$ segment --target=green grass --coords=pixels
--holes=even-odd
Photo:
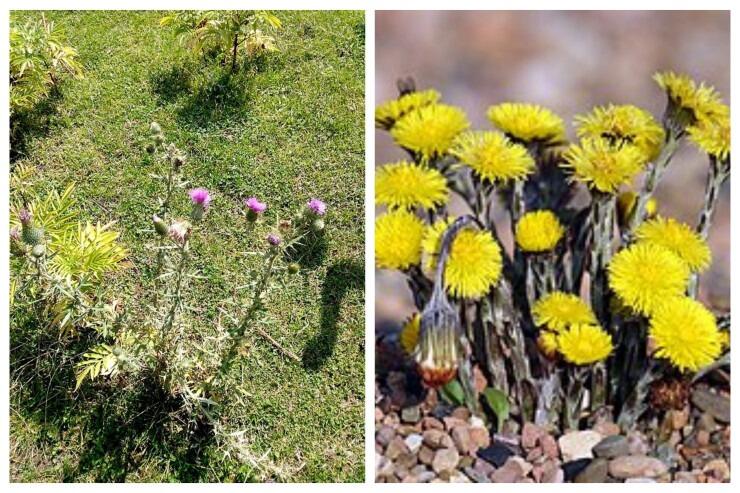
[[[364,319],[364,18],[361,12],[279,12],[284,27],[277,37],[280,51],[245,65],[232,77],[215,61],[204,61],[178,45],[171,30],[158,27],[158,12],[47,12],[46,17],[64,25],[70,44],[78,49],[86,72],[84,80],[63,82],[60,94],[42,106],[14,145],[14,163],[35,166],[37,187],[45,191],[75,181],[83,219],[114,221],[130,254],[131,267],[108,282],[120,297],[135,305],[151,255],[146,246],[151,239],[150,218],[162,186],[150,177],[152,162],[144,151],[149,121],[159,121],[168,139],[188,154],[185,176],[195,186],[207,187],[215,196],[204,228],[206,237],[195,243],[196,265],[205,277],[192,290],[200,310],[191,330],[207,331],[216,321],[218,304],[244,279],[249,262],[241,253],[260,241],[244,237],[243,216],[236,215],[242,198],[255,195],[268,201],[267,223],[291,214],[313,195],[328,201],[326,250],[318,253],[284,289],[270,293],[270,334],[303,360],[299,364],[285,358],[261,337],[251,337],[244,355],[229,375],[237,389],[221,411],[230,431],[243,431],[244,452],[285,473],[277,479],[304,481],[363,481]],[[155,403],[161,398],[143,382],[89,385],[74,393],[73,363],[90,342],[84,337],[60,342],[58,335],[27,326],[19,314],[11,316],[11,481],[249,481],[277,475],[254,466],[247,457],[223,457],[224,445],[207,430],[197,432]],[[187,212],[187,197],[181,196],[174,209]],[[14,12],[14,21],[39,14],[31,12]]]

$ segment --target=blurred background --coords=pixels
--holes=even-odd
[[[497,11],[493,12],[395,11],[376,11],[376,104],[398,96],[395,81],[400,77],[413,76],[419,89],[434,88],[441,92],[444,102],[463,107],[475,129],[491,129],[484,113],[490,105],[506,101],[524,101],[540,104],[553,110],[565,120],[571,138],[575,137],[572,123],[574,115],[589,112],[594,105],[631,103],[647,109],[659,120],[665,105],[665,97],[651,77],[658,70],[680,71],[713,85],[722,95],[726,103],[730,104],[730,12],[648,11]],[[661,212],[695,225],[703,198],[708,159],[685,143],[672,162],[657,191]],[[701,277],[700,298],[717,310],[730,308],[730,180],[724,187],[709,239],[713,255],[713,266]],[[415,310],[402,274],[379,269],[376,273],[376,324],[378,333],[396,327]],[[376,130],[376,158],[378,166],[408,156],[396,146],[386,132]],[[510,226],[502,224],[498,231],[508,233]],[[510,235],[502,240],[507,247],[512,243]]]

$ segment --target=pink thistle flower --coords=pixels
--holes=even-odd
[[[19,219],[21,223],[25,226],[31,223],[32,217],[31,213],[26,209],[24,208],[19,211]]]
[[[191,190],[190,189],[189,194],[190,198],[193,203],[203,206],[204,209],[207,209],[210,203],[211,199],[210,194],[207,189],[203,188],[195,188]]]
[[[252,211],[256,213],[260,213],[264,212],[267,208],[267,204],[259,201],[256,197],[250,197],[244,201],[245,205]]]
[[[282,241],[279,235],[273,233],[269,233],[266,238],[269,244],[273,246],[278,246],[281,242]]]
[[[322,201],[316,198],[311,198],[307,205],[310,210],[315,214],[321,216],[325,215],[326,209],[326,204]]]

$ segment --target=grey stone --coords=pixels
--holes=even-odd
[[[404,440],[408,448],[411,453],[417,453],[420,449],[422,445],[423,441],[422,435],[418,434],[412,434],[407,436]]]
[[[562,456],[564,461],[570,461],[583,458],[593,458],[592,448],[602,440],[601,434],[592,430],[584,430],[582,431],[574,431],[567,433],[559,438],[558,442]]]
[[[465,474],[475,483],[489,483],[491,482],[488,476],[482,472],[479,471],[472,467],[466,467],[464,470]]]
[[[413,424],[418,423],[421,419],[421,412],[420,407],[418,405],[405,408],[401,411],[401,420],[406,423],[410,423]]]
[[[577,483],[603,483],[607,478],[609,466],[608,460],[604,458],[597,458],[590,463],[587,467],[576,476],[575,481]]]
[[[729,423],[731,418],[730,407],[730,400],[728,396],[723,395],[712,392],[708,389],[703,387],[698,387],[692,392],[691,399],[692,403],[698,408],[714,417],[715,419],[724,423]]]
[[[594,446],[592,450],[595,456],[609,459],[629,454],[629,446],[627,438],[621,435],[611,435],[603,439],[597,444]]]

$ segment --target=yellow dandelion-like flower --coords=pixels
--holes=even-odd
[[[461,298],[476,299],[486,294],[499,280],[502,269],[502,258],[500,249],[490,232],[467,229],[459,232],[453,241],[444,269],[444,283],[449,293],[453,296]]]
[[[611,336],[597,325],[579,324],[573,326],[557,335],[557,341],[558,349],[568,362],[578,365],[587,365],[605,359],[611,352],[613,348]]]
[[[436,261],[441,248],[441,241],[444,231],[455,221],[456,217],[451,216],[445,219],[439,219],[432,224],[426,227],[424,235],[421,244],[423,258],[423,262],[425,273],[431,278],[436,267]]]
[[[667,299],[656,309],[651,318],[648,332],[656,347],[655,356],[667,359],[681,371],[696,371],[712,362],[721,354],[722,346],[722,339],[714,315],[700,303],[693,299],[683,296]]]
[[[416,215],[404,209],[399,209],[380,216],[375,220],[375,248],[376,264],[379,268],[394,269],[406,269],[420,262],[421,250],[421,241],[424,231],[424,224]]]
[[[493,182],[503,182],[522,179],[534,171],[535,167],[534,160],[523,146],[512,142],[502,135],[495,132],[467,132],[457,137],[450,153],[463,163],[471,167],[475,173],[485,180]]]
[[[515,228],[515,239],[518,246],[525,252],[544,252],[553,250],[565,233],[565,229],[560,222],[556,215],[551,210],[540,210],[526,213],[521,217]]]
[[[637,204],[637,194],[632,191],[626,191],[619,194],[617,198],[617,211],[620,225],[628,224],[635,212],[635,208]],[[645,214],[648,219],[653,218],[657,214],[658,204],[657,200],[652,196],[647,202],[645,206]]]
[[[532,315],[537,326],[541,326],[556,332],[560,332],[564,330],[569,326],[576,324],[596,324],[597,320],[590,306],[586,303],[577,295],[560,291],[554,291],[543,296],[536,301],[532,308]]]
[[[537,141],[552,144],[562,143],[566,140],[565,127],[563,120],[549,109],[537,105],[524,103],[504,103],[492,106],[488,110],[487,115],[492,124],[508,135],[521,142],[532,142]]]
[[[730,332],[726,330],[720,330],[720,337],[721,351],[723,352],[730,349],[731,341],[730,336]]]
[[[460,108],[443,104],[432,104],[413,111],[407,114],[398,121],[390,131],[397,144],[421,156],[423,160],[430,160],[441,156],[447,153],[457,135],[468,128],[470,124],[465,114]]]
[[[559,348],[558,343],[558,335],[554,332],[545,330],[541,331],[537,339],[537,344],[540,350],[543,354],[549,358],[553,358],[557,353]]]
[[[635,232],[636,238],[640,241],[659,245],[665,247],[683,260],[692,272],[699,272],[705,270],[711,262],[711,252],[705,240],[700,237],[691,227],[672,218],[659,217],[645,222]]]
[[[576,116],[577,134],[580,138],[604,138],[612,144],[617,146],[626,144],[635,146],[642,151],[646,161],[652,160],[658,155],[665,136],[663,128],[650,113],[638,107],[631,105],[611,105],[595,107],[590,114]]]
[[[580,145],[571,145],[564,155],[565,162],[561,166],[572,170],[574,178],[579,181],[586,183],[589,187],[605,193],[615,193],[621,185],[628,184],[643,168],[645,162],[641,151],[635,146],[626,146],[616,147],[611,145],[603,139],[596,139],[588,138],[582,140]]]
[[[650,243],[637,243],[617,253],[612,259],[608,267],[609,281],[610,287],[625,305],[644,315],[649,315],[667,298],[684,294],[690,274],[688,267],[685,262],[665,247]]]
[[[392,164],[387,164],[377,168],[375,181],[376,189],[375,194],[376,204],[384,204],[391,208],[411,208],[417,206],[421,206],[428,210],[447,203],[449,196],[445,177],[436,169],[404,161],[400,161]]]
[[[722,161],[726,161],[730,154],[731,141],[730,120],[729,109],[725,113],[711,120],[700,121],[697,125],[688,127],[687,131],[689,135],[689,139],[700,149],[706,153]]]
[[[399,335],[399,342],[404,351],[409,355],[411,355],[415,352],[419,337],[421,316],[417,313],[408,318],[404,324]]]
[[[698,84],[686,75],[668,71],[655,74],[653,78],[666,93],[672,105],[681,108],[690,112],[690,123],[705,120],[711,120],[716,116],[722,114],[724,105],[719,95],[714,88],[703,83]]]
[[[405,94],[396,99],[388,101],[376,107],[375,114],[375,123],[378,128],[390,129],[401,118],[408,113],[416,109],[437,103],[440,98],[440,94],[434,90],[426,90],[424,91],[416,91]]]

